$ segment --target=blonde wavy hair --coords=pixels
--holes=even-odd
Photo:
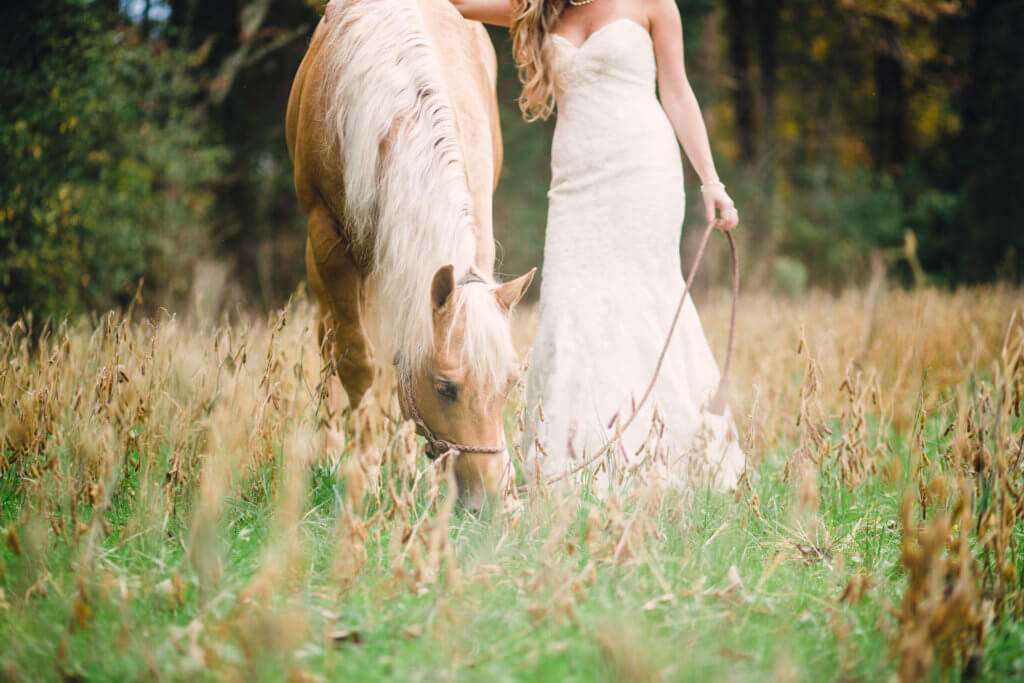
[[[511,0],[513,15],[510,29],[513,41],[513,52],[518,69],[519,78],[523,86],[518,103],[526,120],[547,119],[553,111],[555,90],[553,75],[551,47],[548,39],[569,0]]]

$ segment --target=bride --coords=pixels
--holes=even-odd
[[[519,103],[527,119],[547,118],[557,105],[539,323],[527,384],[528,415],[524,446],[526,476],[532,481],[573,475],[604,489],[611,474],[626,473],[643,460],[651,464],[651,472],[682,488],[701,480],[725,489],[734,486],[745,462],[731,417],[712,415],[706,410],[720,376],[692,301],[687,301],[651,398],[617,443],[607,444],[616,434],[611,422],[624,422],[650,382],[684,284],[679,263],[679,234],[684,215],[683,172],[677,139],[700,177],[707,221],[726,231],[738,226],[738,213],[716,172],[702,115],[684,69],[681,20],[674,0],[457,0],[451,1],[466,18],[510,27],[523,89]]]

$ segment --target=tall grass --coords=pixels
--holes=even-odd
[[[561,486],[525,491],[514,510],[475,518],[456,509],[450,473],[424,459],[410,424],[398,422],[395,401],[329,416],[311,306],[301,295],[274,316],[231,323],[170,316],[138,321],[129,313],[30,331],[22,321],[0,328],[0,643],[0,676],[14,680],[43,678],[410,679],[682,680],[767,678],[1010,677],[1024,673],[1021,521],[1024,517],[1024,311],[1022,291],[999,287],[975,290],[815,294],[794,301],[753,294],[742,301],[732,401],[751,466],[735,494],[666,491],[655,482],[619,487],[601,500]],[[721,292],[699,302],[714,348],[724,340],[728,300]],[[340,420],[347,436],[341,453],[326,452],[322,427]],[[511,441],[522,428],[520,392],[506,414]],[[515,333],[525,351],[536,319],[527,310]]]

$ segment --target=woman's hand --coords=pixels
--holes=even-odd
[[[701,191],[705,206],[707,223],[713,224],[724,232],[737,228],[739,220],[738,212],[733,201],[726,192],[725,187],[721,182],[715,181],[701,185]]]

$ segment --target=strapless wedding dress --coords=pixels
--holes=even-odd
[[[603,448],[615,434],[608,426],[616,416],[624,422],[649,384],[684,286],[680,268],[679,241],[684,214],[683,168],[676,136],[655,94],[656,66],[650,34],[636,22],[621,19],[601,27],[579,48],[560,36],[552,35],[558,114],[552,146],[552,171],[538,329],[528,373],[526,427],[523,446],[525,473],[530,482],[572,471]],[[687,301],[651,398],[617,445],[574,477],[605,492],[610,471],[630,472],[633,465],[646,461],[645,476],[659,476],[680,489],[704,482],[720,488],[733,488],[745,462],[731,417],[710,415],[705,409],[717,387],[719,372],[692,301]]]

